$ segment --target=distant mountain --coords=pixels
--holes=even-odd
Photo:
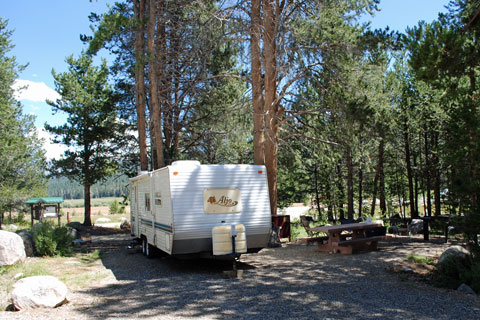
[[[91,188],[91,198],[116,197],[120,197],[128,194],[128,177],[124,175],[118,176],[111,177],[104,182],[95,184]],[[59,178],[50,178],[48,185],[48,195],[52,197],[62,197],[65,199],[80,199],[84,198],[84,189],[82,185],[75,181],[71,181],[64,177]]]

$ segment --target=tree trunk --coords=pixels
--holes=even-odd
[[[379,180],[380,201],[380,207],[381,215],[385,217],[386,211],[386,200],[385,191],[385,187],[384,160],[384,143],[382,143],[381,146],[382,147],[380,151],[379,152],[379,161],[380,165]],[[381,141],[384,141],[383,137]]]
[[[261,9],[261,0],[252,0],[251,5],[251,32],[250,36],[251,54],[251,65],[252,87],[252,100],[254,120],[254,130],[253,134],[254,138],[254,163],[262,166],[265,162],[264,145],[264,127],[265,107],[263,93],[262,72],[261,63],[262,65],[261,56],[260,43],[261,21],[260,11]]]
[[[92,226],[91,217],[91,206],[90,187],[90,183],[85,180],[84,183],[84,220],[83,225],[86,226]]]
[[[334,221],[333,208],[333,200],[334,202],[332,195],[332,184],[327,182],[326,189],[326,195],[328,208],[327,209],[327,220],[330,221]]]
[[[165,11],[165,7],[164,0],[160,0],[159,7],[156,43],[157,61],[157,73],[159,89],[159,98],[161,117],[163,126],[162,127],[164,145],[163,146],[164,161],[163,165],[167,165],[172,162],[175,154],[174,140],[175,128],[174,122],[175,98],[172,102],[172,91],[175,92],[175,78],[178,73],[170,71],[176,68],[172,66],[177,60],[176,54],[179,38],[174,34],[177,26],[173,25],[167,30],[167,25],[171,19]]]
[[[358,207],[359,217],[362,217],[363,201],[363,171],[361,165],[360,166],[358,174],[360,176],[358,177],[359,181],[358,186]]]
[[[145,109],[146,105],[145,94],[145,63],[144,48],[145,44],[144,42],[145,26],[143,22],[144,18],[145,6],[146,0],[135,0],[134,7],[135,21],[137,24],[135,31],[135,58],[136,62],[135,67],[135,83],[136,99],[137,125],[139,138],[140,158],[140,167],[141,171],[148,171],[148,162],[146,138],[146,113]]]
[[[383,138],[380,138],[380,140],[378,152],[378,157],[376,171],[373,184],[372,202],[371,213],[372,218],[375,214],[376,202],[376,198],[378,190],[378,182],[380,178],[380,173],[382,170],[383,162],[383,158],[384,142]]]
[[[438,154],[439,150],[438,143],[438,132],[434,132],[434,139],[433,143],[435,150],[432,156],[433,167],[434,177],[434,198],[435,210],[434,215],[436,216],[441,215],[440,186],[441,185],[440,176],[439,161]]]
[[[322,215],[320,207],[320,201],[318,185],[318,164],[315,164],[314,167],[314,178],[315,194],[316,204],[319,217],[320,219]]]
[[[347,145],[346,150],[347,178],[347,215],[348,219],[353,220],[354,218],[354,202],[353,181],[353,162],[351,148]]]
[[[265,163],[267,172],[269,187],[271,211],[271,215],[276,215],[277,207],[277,174],[278,170],[277,166],[278,144],[278,120],[277,116],[278,110],[278,105],[276,101],[276,33],[275,18],[274,1],[269,0],[264,2],[264,28],[265,72],[265,107],[266,111],[265,124]]]
[[[149,71],[150,93],[150,103],[152,107],[152,113],[151,117],[153,124],[153,136],[155,153],[154,170],[164,166],[163,149],[163,141],[161,125],[162,121],[161,109],[158,92],[158,78],[156,58],[157,58],[157,54],[155,46],[155,34],[157,23],[158,9],[156,0],[150,0],[148,28],[147,33],[147,40],[149,60]]]
[[[418,175],[417,170],[415,170],[414,177],[414,211],[415,215],[411,217],[413,218],[417,218],[419,214],[418,200],[419,192],[418,179]],[[414,154],[413,159],[413,164],[416,169],[417,166],[417,158],[416,154]]]
[[[427,202],[426,206],[427,210],[427,214],[430,218],[432,212],[431,207],[431,178],[430,173],[431,175],[430,160],[430,154],[428,137],[426,125],[424,127],[425,133],[424,131],[425,151],[425,162],[426,170],[425,168],[426,178],[426,188]]]
[[[409,141],[408,126],[406,121],[405,119],[404,126],[404,139],[405,153],[406,163],[407,175],[409,195],[410,205],[410,215],[413,219],[414,218],[418,217],[418,213],[415,210],[414,191],[413,180],[413,176],[412,172],[411,163],[410,146]]]
[[[337,187],[339,191],[338,202],[339,214],[339,218],[340,220],[344,220],[345,218],[343,205],[344,205],[345,196],[345,192],[343,182],[344,182],[342,172],[340,165],[336,165],[337,181]]]

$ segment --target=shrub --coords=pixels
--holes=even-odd
[[[472,270],[470,261],[466,260],[458,259],[453,256],[449,256],[443,263],[438,265],[437,269],[433,273],[433,280],[436,285],[452,289],[457,289],[462,283],[471,284],[464,281],[464,275],[468,274]]]
[[[461,278],[462,282],[467,284],[478,294],[480,294],[480,264],[473,264],[471,268],[463,270],[460,275],[460,280]]]
[[[49,223],[41,223],[36,226],[33,231],[34,244],[38,254],[42,256],[52,256],[56,255],[65,256],[71,254],[73,250],[72,242],[74,238],[68,233],[68,229],[65,227],[54,227]]]
[[[291,241],[294,242],[299,238],[301,231],[300,229],[303,228],[300,223],[298,219],[296,219],[290,223],[290,229]]]
[[[109,209],[109,213],[111,214],[115,214],[119,212],[119,205],[117,201],[115,200],[113,200],[110,204]]]

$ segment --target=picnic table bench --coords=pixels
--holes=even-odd
[[[326,226],[311,228],[312,231],[317,232],[328,233],[328,240],[325,242],[317,244],[320,251],[334,253],[339,252],[343,254],[351,254],[355,251],[372,250],[376,250],[377,248],[378,241],[390,239],[390,237],[385,235],[385,227],[380,223],[349,223],[351,224],[346,224],[331,226]]]

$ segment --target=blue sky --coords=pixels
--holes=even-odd
[[[54,0],[1,0],[0,5],[0,18],[8,20],[8,28],[14,31],[11,39],[15,47],[10,54],[16,56],[18,64],[30,64],[19,76],[19,85],[28,85],[28,90],[24,90],[19,97],[24,107],[24,113],[34,113],[37,117],[36,126],[41,128],[45,122],[54,125],[62,124],[66,117],[59,115],[53,115],[49,106],[43,101],[47,98],[55,100],[54,83],[51,73],[52,67],[57,72],[63,72],[68,68],[64,58],[72,54],[76,56],[85,48],[79,38],[79,34],[91,34],[88,16],[91,12],[101,13],[107,11],[107,4],[113,4],[112,0]],[[381,0],[380,7],[381,11],[372,18],[372,28],[384,28],[388,25],[391,29],[404,32],[407,27],[416,25],[418,21],[423,20],[430,22],[437,17],[438,12],[445,11],[444,7],[450,0]],[[45,146],[53,152],[46,155],[51,158],[56,151],[51,145]]]

